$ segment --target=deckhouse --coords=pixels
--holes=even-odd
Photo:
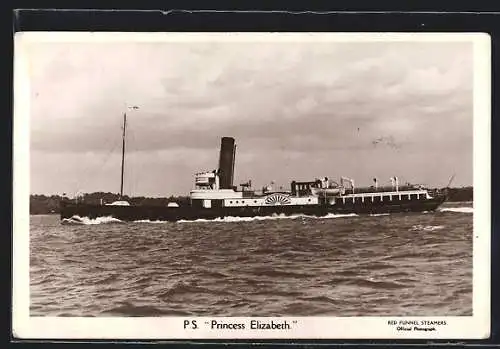
[[[221,144],[219,166],[217,170],[195,173],[195,187],[190,193],[191,205],[196,208],[251,207],[290,205],[295,206],[322,205],[338,206],[351,205],[380,205],[432,199],[427,190],[419,187],[411,186],[402,187],[400,191],[397,177],[391,178],[392,187],[355,188],[353,179],[345,177],[340,177],[340,185],[326,177],[307,182],[291,181],[290,191],[275,191],[271,186],[267,186],[258,191],[252,189],[250,181],[241,185],[240,191],[233,183],[236,144],[233,137],[222,137]]]

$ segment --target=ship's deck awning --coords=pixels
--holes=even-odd
[[[403,191],[379,192],[357,193],[351,193],[340,196],[341,197],[371,197],[378,196],[376,197],[389,196],[410,195],[427,194],[429,193],[425,190],[412,190],[410,191]]]

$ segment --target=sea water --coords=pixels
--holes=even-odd
[[[211,221],[201,220],[192,222],[182,221],[174,223],[142,221],[127,223],[107,218],[92,220],[85,218],[62,225],[57,215],[30,216],[30,310],[32,316],[178,316],[182,315],[245,316],[447,316],[472,314],[472,223],[473,211],[471,203],[446,204],[436,212],[371,215],[331,215],[321,218],[303,216],[255,218],[228,217]]]

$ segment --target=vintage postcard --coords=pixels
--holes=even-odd
[[[15,35],[14,137],[13,328],[15,338],[116,339],[457,339],[488,338],[490,329],[490,183],[491,60],[489,35],[479,33],[105,33],[22,32]]]

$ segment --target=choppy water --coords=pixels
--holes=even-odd
[[[319,315],[334,316],[407,315],[419,316],[472,315],[472,207],[469,202],[445,206],[440,212],[365,216],[348,215],[323,218],[300,217],[281,219],[242,219],[233,218],[212,222],[150,223],[146,222],[126,223],[91,221],[84,225],[61,225],[58,216],[31,216],[30,259],[31,316],[174,316],[187,315],[254,316]]]

